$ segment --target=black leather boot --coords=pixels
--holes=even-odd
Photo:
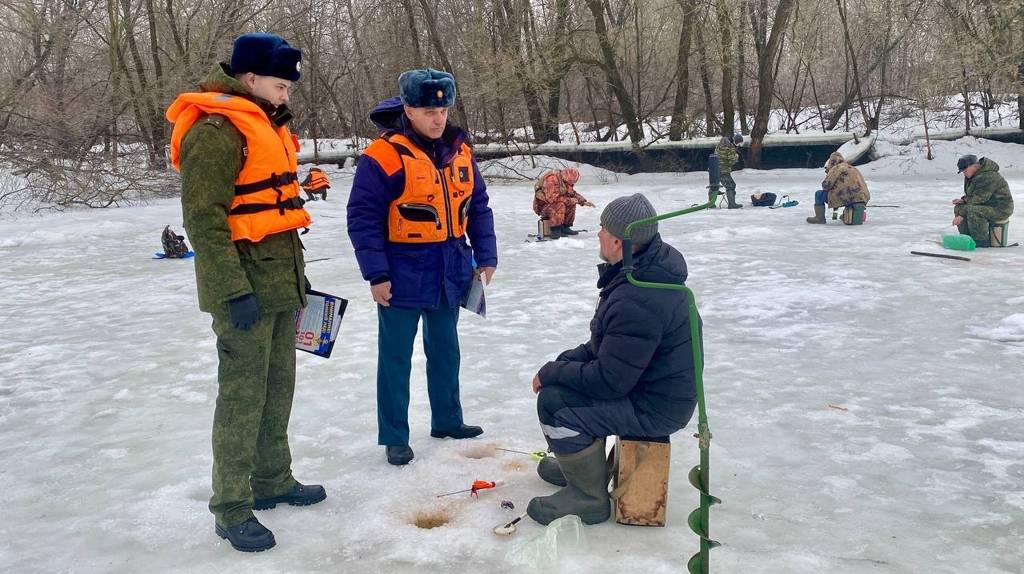
[[[281,495],[274,497],[254,499],[253,510],[263,510],[275,508],[278,503],[287,504],[294,506],[306,506],[318,503],[326,498],[326,493],[324,487],[320,485],[306,485],[296,482],[292,489]]]
[[[274,547],[276,543],[273,533],[262,525],[254,516],[239,525],[225,528],[218,524],[214,527],[216,534],[221,538],[228,540],[232,547],[236,550],[244,552],[260,552]]]

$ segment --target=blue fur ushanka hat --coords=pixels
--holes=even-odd
[[[456,87],[454,77],[449,73],[428,68],[404,71],[399,78],[399,85],[402,102],[406,105],[417,108],[447,108],[453,106],[456,95]]]
[[[292,81],[299,80],[301,73],[301,51],[290,46],[287,41],[277,35],[262,33],[249,33],[238,37],[234,43],[230,65],[232,73],[239,74],[250,72],[262,76],[271,76]]]

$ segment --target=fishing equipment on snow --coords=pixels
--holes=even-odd
[[[471,488],[438,495],[435,497],[439,498],[462,493],[469,492],[471,497],[478,498],[478,493],[480,490],[493,489],[499,484],[498,481],[491,481],[475,480],[472,484]]]
[[[520,454],[531,456],[536,462],[548,456],[548,453],[545,451],[539,451],[529,452],[511,449],[495,447],[495,450]]]
[[[976,243],[973,237],[969,235],[959,234],[957,235],[944,235],[942,238],[942,245],[944,248],[964,251],[974,251],[976,248]]]
[[[773,205],[768,208],[771,209],[775,209],[793,207],[800,203],[796,200],[791,199],[789,195],[783,195],[781,198],[781,202],[777,205]]]
[[[776,193],[764,192],[762,193],[758,193],[750,195],[751,202],[753,206],[771,206],[775,204],[777,197]]]
[[[500,504],[500,508],[507,510],[514,510],[515,508],[513,501],[509,500],[502,500]]]
[[[502,525],[495,526],[492,530],[494,534],[504,536],[510,536],[517,531],[517,525],[527,514],[525,513]]]
[[[966,257],[957,256],[944,254],[939,254],[927,252],[911,251],[910,253],[915,255],[949,259],[965,261],[971,261],[971,259]]]

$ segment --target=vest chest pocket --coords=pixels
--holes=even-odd
[[[438,230],[442,228],[440,216],[436,208],[428,204],[412,203],[403,203],[398,206],[398,212],[402,219],[412,222],[433,222]]]
[[[474,186],[474,178],[471,161],[467,156],[459,154],[453,159],[451,165],[446,171],[448,176],[450,189],[460,198],[465,197],[471,194]]]
[[[411,202],[405,202],[393,205],[391,218],[389,240],[400,243],[429,243],[443,240],[447,232],[442,216],[438,208],[427,203]]]

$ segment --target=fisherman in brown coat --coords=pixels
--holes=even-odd
[[[860,222],[855,219],[854,213],[858,211],[863,215],[863,208],[870,199],[870,195],[865,181],[859,171],[847,162],[840,152],[832,152],[825,166],[826,177],[822,183],[822,189],[815,193],[815,215],[806,219],[809,224],[825,224],[825,214],[826,204],[833,209],[844,208],[843,222],[847,224],[855,224]]]

